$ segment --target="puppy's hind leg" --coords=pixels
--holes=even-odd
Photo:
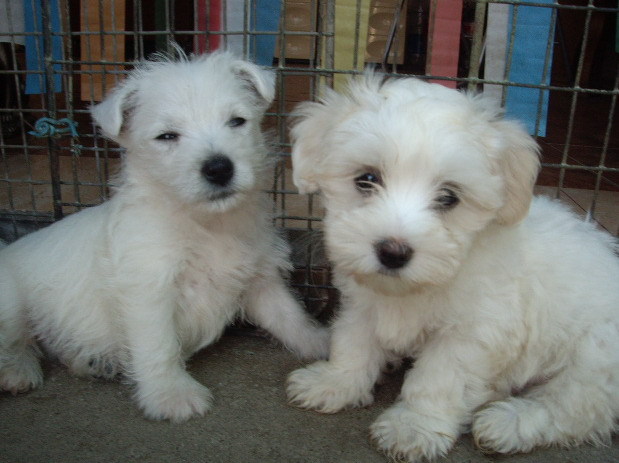
[[[248,320],[267,330],[287,347],[303,358],[310,359],[327,358],[329,349],[329,331],[311,319],[291,293],[278,271],[275,268],[271,274],[260,276],[254,280],[247,291],[245,305],[245,314]]]
[[[28,330],[28,324],[25,311],[23,309],[23,302],[19,296],[17,288],[13,280],[8,274],[8,270],[0,267],[0,390],[8,391],[14,394],[26,391],[43,383],[43,375],[39,362],[40,352],[34,340]]]
[[[537,446],[557,444],[563,446],[571,446],[586,442],[597,444],[608,442],[615,427],[615,420],[618,414],[617,396],[619,392],[619,374],[617,367],[593,369],[584,367],[581,363],[578,367],[570,366],[544,384],[533,388],[521,396],[494,402],[481,410],[474,416],[472,430],[476,443],[480,448],[501,453],[526,452]]]

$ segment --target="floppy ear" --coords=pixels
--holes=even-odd
[[[136,90],[136,86],[133,79],[129,78],[122,83],[118,85],[106,96],[102,102],[90,108],[93,119],[101,128],[105,136],[117,142],[120,140],[123,127],[126,122],[127,115],[134,103],[134,95]]]
[[[329,115],[329,104],[321,102],[303,102],[294,109],[299,115],[291,129],[291,137],[293,145],[292,150],[293,182],[301,194],[307,194],[319,191],[319,177],[320,165],[324,157],[324,140],[334,120]]]
[[[233,71],[237,77],[246,83],[248,88],[255,93],[258,98],[258,105],[264,110],[270,106],[274,99],[275,93],[275,73],[267,68],[263,68],[250,62],[243,60],[236,60],[232,66]]]
[[[534,185],[540,168],[539,147],[535,141],[517,122],[502,120],[494,123],[500,134],[501,138],[502,151],[499,155],[499,168],[503,177],[505,186],[505,203],[498,213],[497,222],[507,225],[515,224],[522,220],[527,215],[532,198]]]

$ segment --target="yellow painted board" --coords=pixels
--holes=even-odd
[[[125,31],[125,0],[106,0],[100,17],[100,0],[80,0],[80,27],[82,34],[80,38],[81,46],[81,61],[86,63],[80,66],[82,72],[81,77],[81,100],[86,101],[101,101],[103,97],[122,77],[118,74],[106,74],[102,71],[122,71],[125,66],[110,64],[89,64],[93,62],[120,62],[125,61],[125,35],[113,33]]]
[[[335,0],[335,21],[334,52],[334,66],[336,71],[363,70],[367,39],[368,27],[368,21],[370,5],[370,0]],[[350,77],[345,74],[336,74],[334,78],[334,86],[336,90],[340,90]]]

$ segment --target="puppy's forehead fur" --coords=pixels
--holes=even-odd
[[[220,118],[232,114],[248,118],[261,112],[261,108],[256,105],[256,97],[243,79],[239,78],[233,65],[234,61],[230,55],[218,54],[207,59],[202,57],[190,60],[188,59],[176,62],[156,62],[147,64],[137,71],[133,78],[141,83],[136,87],[133,103],[138,111],[142,111],[142,118],[151,114],[153,119],[162,120],[160,110],[164,110],[169,116],[180,117],[187,120],[200,120]],[[245,93],[246,98],[238,98]],[[196,101],[204,103],[196,106]]]
[[[186,128],[193,125],[208,124],[212,121],[222,124],[232,117],[259,120],[274,97],[274,74],[270,71],[238,58],[227,52],[217,52],[213,54],[188,57],[181,53],[179,57],[162,56],[155,60],[139,63],[124,81],[113,89],[101,103],[91,108],[93,117],[105,135],[121,144],[125,144],[124,133],[131,133],[135,136],[150,136],[150,132],[167,128],[173,130],[181,126]]]
[[[480,154],[490,151],[486,145],[493,142],[488,136],[488,128],[484,118],[489,111],[478,99],[450,91],[439,85],[409,79],[393,80],[381,84],[375,77],[352,82],[348,93],[342,95],[330,94],[323,103],[331,108],[340,108],[330,115],[334,120],[324,138],[325,148],[325,161],[335,176],[350,175],[364,168],[374,168],[391,177],[405,176],[409,179],[416,174],[450,176],[464,174],[468,171],[488,171],[491,167],[487,156]],[[480,108],[484,114],[480,118]]]

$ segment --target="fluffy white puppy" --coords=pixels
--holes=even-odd
[[[259,128],[263,114],[275,95],[273,73],[223,53],[207,56],[143,63],[91,113],[106,135],[127,149],[119,185],[110,201],[73,215],[47,228],[26,236],[0,251],[0,388],[14,393],[38,386],[42,381],[37,341],[77,374],[112,377],[121,372],[136,382],[136,399],[148,418],[179,421],[208,411],[212,394],[184,369],[188,356],[218,339],[227,324],[240,315],[264,328],[304,358],[326,356],[328,345],[327,331],[312,323],[285,285],[280,272],[289,268],[287,245],[271,224],[269,197],[261,192],[270,173],[266,144]]]
[[[475,441],[484,450],[502,452],[527,451],[539,445],[606,441],[614,429],[619,410],[619,264],[612,237],[579,220],[556,201],[531,197],[539,163],[536,143],[516,123],[502,120],[499,110],[483,99],[410,78],[384,81],[372,73],[353,82],[345,95],[328,92],[321,101],[300,106],[301,119],[294,128],[293,164],[296,185],[304,192],[322,191],[326,208],[324,237],[334,268],[335,282],[342,294],[342,309],[334,325],[329,359],[292,372],[286,387],[291,403],[325,413],[371,404],[373,387],[384,364],[394,356],[414,356],[415,364],[406,375],[399,400],[371,426],[371,437],[386,454],[412,462],[446,455],[460,434],[472,428]]]

